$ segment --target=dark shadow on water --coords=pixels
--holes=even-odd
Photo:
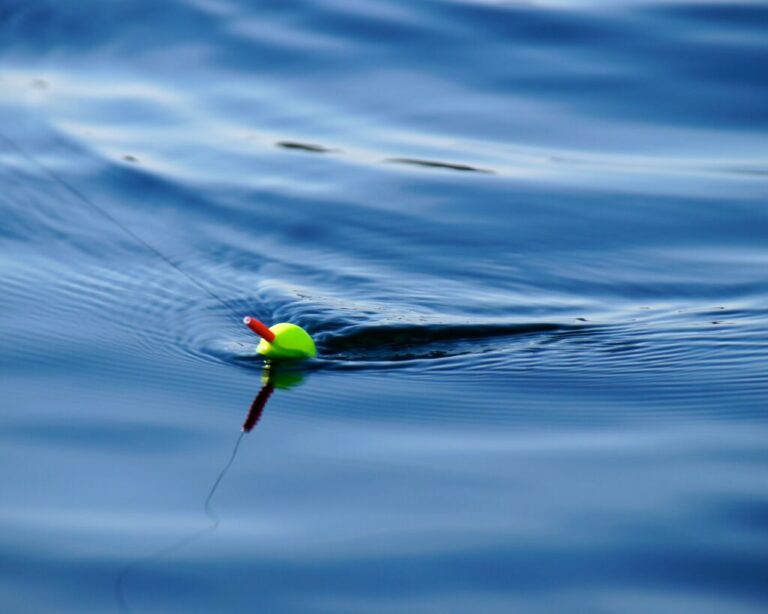
[[[449,324],[427,325],[403,324],[351,327],[326,338],[321,337],[320,345],[329,354],[351,350],[358,350],[369,348],[393,347],[398,348],[409,347],[413,348],[439,342],[468,341],[526,334],[562,331],[569,327],[563,324],[551,323],[520,323],[518,324]]]
[[[495,174],[495,171],[466,164],[414,158],[400,157],[387,158],[382,161],[386,163],[416,166],[427,168],[487,174]],[[279,148],[319,154],[336,153],[343,153],[342,150],[327,147],[322,145],[295,141],[278,141],[274,145]]]
[[[388,163],[401,164],[432,168],[466,172],[471,172],[489,174],[496,174],[493,170],[481,168],[469,165],[413,158],[389,158],[384,161]]]
[[[561,333],[574,328],[583,328],[583,325],[575,327],[557,323],[521,323],[517,324],[438,324],[434,325],[392,324],[373,326],[367,325],[348,328],[331,335],[318,335],[318,346],[320,354],[324,359],[355,360],[360,362],[383,361],[399,362],[411,360],[476,354],[493,348],[499,340],[505,338],[550,333]]]
[[[340,150],[325,147],[321,145],[298,142],[290,141],[280,141],[275,143],[276,146],[285,149],[297,150],[312,153],[339,153]]]

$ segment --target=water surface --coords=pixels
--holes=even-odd
[[[768,374],[768,104],[768,4],[761,2],[601,2],[379,1],[249,2],[234,0],[31,2],[0,2],[0,309],[3,409],[0,413],[0,603],[4,611],[57,612],[763,612],[768,602]],[[239,320],[244,315],[304,325],[317,339],[321,356],[301,369],[268,369],[254,354],[255,339]]]

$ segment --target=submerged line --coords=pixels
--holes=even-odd
[[[114,587],[115,598],[120,612],[126,614],[130,613],[125,593],[125,584],[129,575],[139,569],[161,560],[175,553],[208,534],[215,532],[220,524],[220,519],[216,514],[211,505],[214,496],[226,474],[232,465],[236,457],[245,432],[241,432],[238,437],[228,460],[212,484],[204,503],[204,510],[211,523],[207,526],[169,545],[154,553],[126,565],[115,578]]]
[[[217,478],[214,482],[204,503],[204,508],[208,517],[216,522],[216,526],[218,526],[219,520],[211,506],[212,499],[221,482],[233,463],[235,459],[245,432],[241,432],[237,439],[228,462],[220,472]]]

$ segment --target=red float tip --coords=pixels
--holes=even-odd
[[[270,343],[274,342],[275,338],[275,334],[264,324],[258,320],[247,315],[243,320],[244,324],[252,331]]]

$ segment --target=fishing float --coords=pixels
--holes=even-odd
[[[297,325],[285,322],[275,324],[269,327],[257,319],[247,315],[242,322],[261,339],[255,351],[266,358],[280,360],[298,360],[312,358],[317,355],[316,347],[312,338],[304,329]]]

